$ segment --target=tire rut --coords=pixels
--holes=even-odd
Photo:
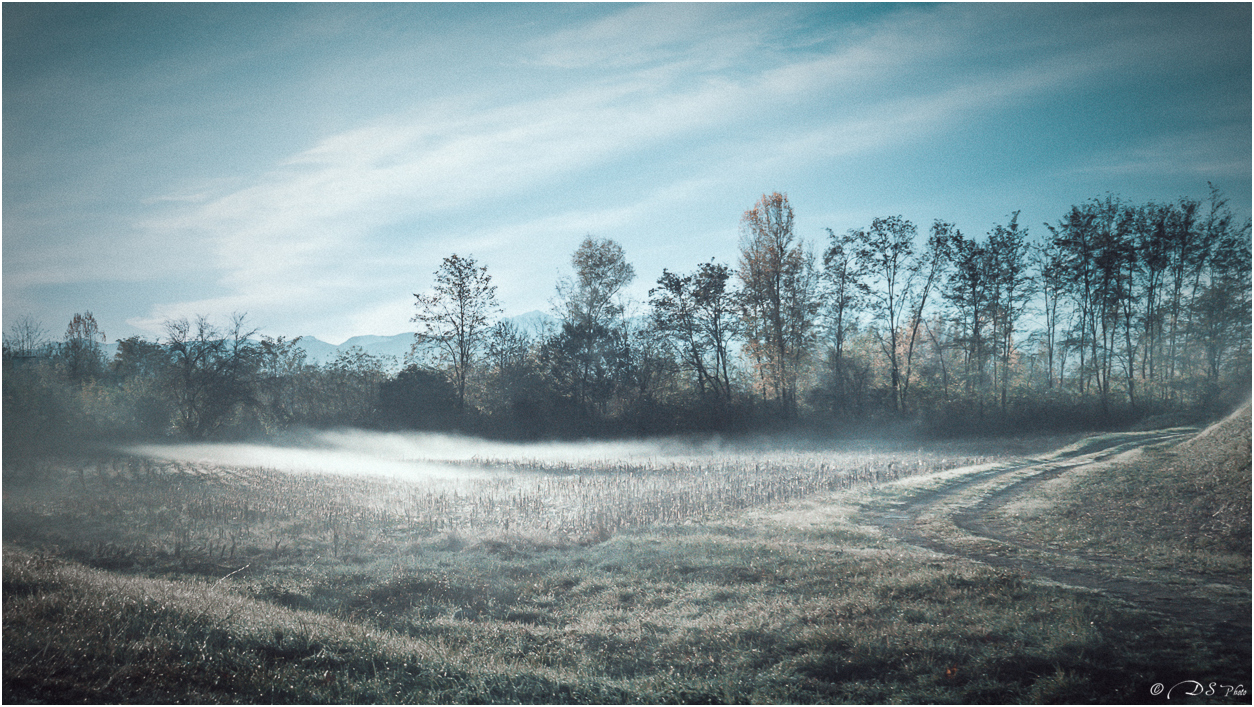
[[[1127,602],[1178,623],[1199,629],[1214,638],[1250,651],[1251,615],[1220,601],[1199,595],[1189,589],[1199,583],[1231,583],[1234,577],[1209,574],[1178,573],[1177,578],[1186,582],[1179,584],[1125,576],[1118,573],[1138,567],[1132,560],[1060,552],[1016,537],[1010,529],[989,519],[990,514],[1038,485],[1080,467],[1107,460],[1128,451],[1184,439],[1193,433],[1168,432],[1096,441],[1070,455],[1049,460],[1029,459],[974,473],[937,489],[924,491],[885,507],[864,509],[864,516],[875,526],[902,542],[996,567],[1019,570],[1055,582],[1096,591]],[[999,547],[996,551],[966,548],[924,532],[918,527],[922,516],[939,512],[972,538],[991,541]],[[961,503],[961,495],[979,486],[1026,471],[1024,478],[1015,479],[972,503]],[[957,501],[959,508],[946,511],[942,506]]]

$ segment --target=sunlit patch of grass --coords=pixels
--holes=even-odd
[[[733,454],[586,463],[527,460],[476,460],[463,479],[454,472],[412,483],[396,479],[293,472],[114,456],[43,469],[37,483],[7,486],[4,501],[5,536],[31,546],[52,547],[85,563],[122,570],[191,572],[214,577],[246,563],[254,568],[316,562],[328,557],[353,563],[400,548],[418,552],[434,543],[448,547],[481,546],[499,554],[512,555],[604,542],[625,529],[712,521],[734,512],[961,466],[986,457],[971,450],[942,453],[920,450],[883,452]]]

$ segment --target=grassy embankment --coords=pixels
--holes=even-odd
[[[1095,556],[1111,556],[1142,563],[1145,567],[1171,571],[1242,575],[1248,580],[1251,569],[1251,412],[1248,404],[1224,420],[1209,427],[1193,439],[1165,449],[1150,449],[1127,458],[1084,468],[1045,483],[1000,512],[1003,518],[1013,518],[1022,536],[1048,547]]]
[[[1189,679],[1225,681],[1249,668],[1218,647],[1100,597],[900,546],[856,522],[866,482],[893,475],[882,461],[867,461],[858,478],[796,498],[782,489],[833,473],[759,463],[711,483],[701,469],[593,470],[525,494],[512,486],[479,496],[440,496],[399,482],[326,476],[301,477],[250,470],[93,466],[43,472],[53,483],[5,491],[3,699],[7,702],[710,702],[1145,702],[1149,684]],[[575,515],[521,522],[572,484],[606,506],[583,511],[581,528],[561,530]],[[436,527],[442,503],[446,514],[471,522],[470,507],[515,518],[513,530]],[[672,504],[664,516],[628,524],[609,507],[635,499],[640,514],[660,502]],[[912,474],[953,466],[942,459],[920,459]]]

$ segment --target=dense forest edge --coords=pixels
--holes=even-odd
[[[812,245],[795,235],[793,207],[781,192],[764,196],[740,218],[740,257],[735,265],[707,261],[684,273],[664,270],[644,303],[623,295],[637,275],[620,243],[589,235],[571,256],[571,274],[555,284],[552,327],[530,332],[499,316],[502,310],[487,265],[454,253],[442,260],[430,291],[415,294],[414,347],[404,362],[349,349],[327,363],[311,363],[298,340],[263,335],[238,313],[222,326],[207,316],[166,321],[162,337],[120,339],[111,360],[101,352],[106,336],[89,310],[75,316],[57,341],[33,316],[7,322],[3,345],[3,425],[5,462],[121,441],[276,437],[294,430],[348,427],[440,431],[514,440],[719,434],[730,437],[784,432],[820,438],[908,434],[926,438],[1163,426],[1215,419],[1248,400],[1251,383],[1251,222],[1238,222],[1221,191],[1211,186],[1209,199],[1137,204],[1109,195],[1084,201],[1034,235],[1012,215],[981,238],[965,236],[955,225],[938,220],[925,233],[904,217],[885,217]]]

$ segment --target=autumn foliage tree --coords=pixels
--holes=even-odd
[[[741,217],[741,254],[738,273],[741,285],[745,343],[755,366],[764,392],[775,400],[784,419],[797,415],[797,385],[800,368],[814,338],[814,324],[819,305],[817,280],[813,256],[798,243],[794,233],[794,212],[785,194],[775,192],[764,196]]]
[[[1192,422],[1222,412],[1248,396],[1251,373],[1251,222],[1237,220],[1222,193],[1213,188],[1209,199],[1135,205],[1110,195],[1081,202],[1031,240],[1016,211],[978,239],[964,237],[954,224],[936,220],[927,239],[905,217],[876,218],[867,228],[828,232],[821,272],[797,231],[792,206],[782,192],[763,196],[740,218],[740,258],[735,269],[710,260],[687,272],[663,270],[650,294],[648,319],[629,316],[626,289],[637,275],[620,244],[608,238],[585,237],[571,256],[572,273],[558,283],[552,320],[539,316],[490,322],[499,307],[486,267],[455,254],[443,259],[431,291],[417,296],[415,352],[431,362],[398,370],[393,360],[353,348],[319,364],[296,339],[253,337],[239,316],[220,329],[204,318],[168,320],[161,340],[120,339],[107,367],[102,357],[104,336],[89,311],[76,316],[55,344],[30,316],[9,320],[3,343],[5,452],[42,453],[78,443],[175,435],[200,438],[271,434],[298,427],[366,426],[455,430],[510,439],[702,432],[743,433],[784,424],[834,432],[889,422],[941,435],[1112,427],[1150,419]]]

